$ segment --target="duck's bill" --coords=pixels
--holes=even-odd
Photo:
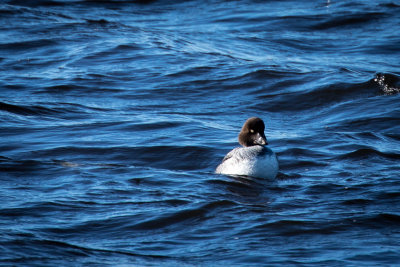
[[[263,145],[268,145],[268,143],[265,136],[261,135],[262,134],[257,134],[257,136],[255,140],[255,144],[265,146]]]

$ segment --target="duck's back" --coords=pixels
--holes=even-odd
[[[217,173],[229,175],[242,175],[261,178],[269,179],[273,179],[277,174],[279,168],[277,159],[275,153],[270,149],[266,147],[257,145],[257,146],[235,148],[226,155],[221,164],[217,167],[216,172]]]

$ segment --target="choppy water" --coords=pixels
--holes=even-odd
[[[169,266],[274,265],[372,265],[400,265],[400,81],[400,4],[396,1],[176,1],[39,1],[5,0],[0,6],[0,264],[15,266],[124,265]],[[280,172],[275,182],[215,175],[214,170],[226,153],[237,145],[237,135],[243,122],[250,116],[260,116],[266,123],[266,135],[280,162]]]

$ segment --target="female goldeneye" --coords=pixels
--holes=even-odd
[[[252,117],[245,122],[241,130],[238,138],[239,142],[243,147],[239,147],[234,149],[227,154],[220,165],[216,168],[216,173],[230,175],[241,175],[269,179],[274,179],[276,176],[279,168],[277,158],[274,152],[265,146],[268,145],[264,132],[265,126],[263,120],[256,117]]]

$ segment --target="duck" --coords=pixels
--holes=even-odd
[[[223,159],[221,164],[216,169],[215,173],[231,176],[245,176],[271,180],[275,178],[278,172],[279,168],[278,160],[276,154],[271,149],[267,147],[268,143],[264,133],[265,127],[264,121],[260,118],[256,117],[252,117],[247,119],[240,132],[238,138],[239,144],[243,146],[235,148],[228,153]]]

